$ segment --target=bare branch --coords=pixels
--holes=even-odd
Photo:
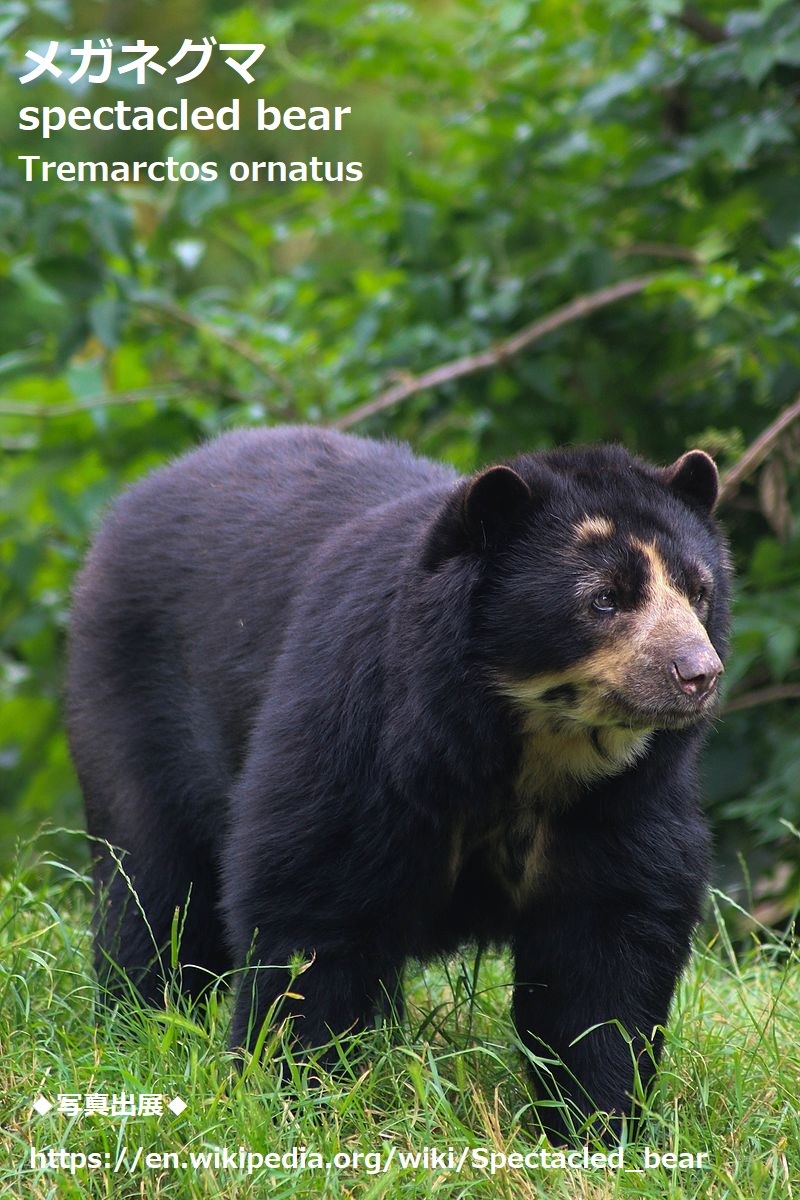
[[[417,376],[409,375],[386,390],[374,399],[345,414],[333,424],[339,428],[348,428],[371,416],[391,408],[411,396],[438,386],[503,364],[538,340],[567,324],[587,316],[600,309],[643,291],[659,277],[656,273],[629,279],[594,292],[581,295],[542,318],[538,319],[507,338],[492,344],[484,350],[438,366]]]
[[[800,700],[800,685],[777,685],[751,691],[734,698],[724,705],[722,710],[725,715],[729,713],[770,703]]]
[[[150,400],[166,400],[187,394],[186,386],[177,384],[165,384],[114,393],[98,393],[72,403],[56,405],[46,405],[27,402],[4,401],[0,400],[0,416],[18,417],[23,416],[47,419],[73,415],[96,408],[140,403]]]
[[[195,329],[227,348],[246,361],[275,385],[291,404],[295,401],[294,393],[289,383],[281,374],[265,361],[245,343],[224,333],[212,323],[199,317],[176,305],[150,300],[139,301],[139,308],[164,316]]]
[[[617,247],[614,252],[617,257],[636,256],[641,256],[674,259],[687,262],[695,266],[701,265],[701,259],[693,249],[675,244],[643,241],[644,242],[630,243]]]
[[[719,503],[726,502],[735,494],[743,481],[755,472],[770,454],[788,427],[796,420],[800,418],[800,396],[799,394],[760,435],[745,451],[735,465],[723,475],[720,488]]]
[[[688,4],[674,19],[677,23],[702,40],[711,44],[718,44],[728,40],[729,35],[724,28],[711,20],[692,6]]]

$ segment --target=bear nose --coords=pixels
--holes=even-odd
[[[671,675],[674,683],[679,690],[688,696],[693,697],[699,700],[705,698],[714,688],[720,675],[724,669],[722,662],[711,646],[704,646],[683,653],[674,659],[671,668]]]

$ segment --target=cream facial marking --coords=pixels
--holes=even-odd
[[[615,535],[615,525],[608,517],[601,515],[591,515],[582,519],[575,529],[574,534],[575,544],[580,545],[593,540],[608,539]]]
[[[654,543],[646,543],[631,536],[629,543],[632,549],[642,554],[647,561],[649,570],[648,591],[651,603],[658,605],[663,605],[672,601],[677,601],[690,608],[688,600],[673,584],[665,564]]]
[[[631,548],[644,556],[648,564],[647,602],[633,632],[637,647],[645,645],[654,638],[656,646],[665,644],[669,641],[684,639],[699,639],[710,645],[707,633],[690,602],[689,598],[675,586],[655,545],[631,537],[630,542]]]
[[[621,773],[646,752],[654,730],[664,724],[657,714],[674,712],[674,688],[667,675],[680,646],[704,644],[713,652],[708,635],[688,597],[675,584],[655,544],[630,537],[629,550],[644,557],[647,569],[643,593],[633,607],[610,615],[602,641],[590,654],[561,671],[545,673],[523,680],[502,680],[499,687],[522,711],[523,750],[517,782],[519,800],[567,803],[580,785]],[[594,570],[577,581],[578,597],[587,602],[595,589],[609,582]],[[590,517],[592,536],[599,530]],[[702,577],[702,566],[694,570]]]
[[[618,774],[634,763],[646,751],[653,730],[623,726],[604,701],[610,676],[619,656],[612,646],[604,647],[562,672],[538,676],[524,681],[504,681],[501,690],[523,710],[523,749],[516,785],[516,792],[521,801],[539,800],[545,803],[562,803],[572,798],[578,786]]]

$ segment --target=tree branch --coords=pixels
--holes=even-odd
[[[732,712],[746,709],[764,704],[783,701],[800,700],[800,685],[777,685],[751,691],[734,698],[724,705],[722,711],[726,715]]]
[[[150,300],[142,300],[137,303],[139,308],[168,317],[177,323],[181,323],[197,330],[225,347],[246,361],[269,380],[285,397],[293,405],[295,397],[291,387],[285,378],[246,344],[224,333],[210,322],[172,304]]]
[[[614,252],[617,257],[640,256],[676,259],[687,262],[695,266],[701,266],[701,260],[697,253],[691,248],[674,244],[642,241],[618,246]]]
[[[0,400],[0,416],[18,417],[23,416],[48,419],[72,415],[100,407],[134,404],[152,400],[168,400],[187,393],[185,385],[173,384],[160,385],[112,393],[98,393],[72,403],[55,405],[46,405],[27,402],[4,401]]]
[[[678,24],[697,36],[701,40],[711,44],[718,44],[727,40],[729,36],[724,28],[711,20],[692,6],[688,4],[674,19]]]
[[[441,365],[416,376],[410,374],[370,401],[345,414],[333,424],[344,430],[369,417],[393,407],[411,396],[438,386],[503,364],[541,338],[565,325],[625,298],[642,292],[659,277],[656,273],[625,280],[595,292],[581,295],[542,318],[538,319],[509,337],[492,344],[484,350]]]
[[[719,503],[727,502],[737,491],[742,482],[762,464],[774,448],[787,428],[796,420],[800,418],[800,396],[799,394],[760,435],[747,449],[735,464],[722,477],[719,496]]]

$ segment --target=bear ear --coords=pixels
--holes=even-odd
[[[482,552],[500,545],[510,536],[531,504],[532,494],[528,485],[517,472],[510,467],[500,465],[489,468],[462,482],[449,497],[428,533],[423,557],[424,565],[429,569],[435,569],[442,561],[460,554]]]
[[[483,471],[469,480],[462,500],[462,515],[469,542],[476,549],[483,550],[497,545],[516,524],[531,501],[531,490],[520,475],[510,467],[498,464]]]
[[[714,510],[719,494],[719,475],[716,465],[711,457],[702,450],[694,449],[684,454],[663,472],[664,481],[671,490],[689,505],[709,514]]]

